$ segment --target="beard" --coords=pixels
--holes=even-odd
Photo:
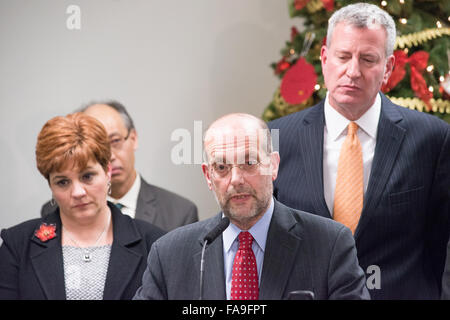
[[[223,195],[218,195],[214,187],[214,194],[217,201],[225,216],[226,216],[235,224],[242,229],[249,229],[266,211],[269,206],[273,190],[272,180],[269,178],[264,184],[259,194],[253,188],[248,185],[240,186],[236,188],[232,187]],[[231,202],[232,197],[239,194],[248,194],[251,198],[250,205],[236,205]]]

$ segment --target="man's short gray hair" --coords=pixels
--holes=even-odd
[[[326,43],[327,47],[330,46],[334,29],[337,24],[341,22],[344,22],[359,28],[368,28],[374,24],[380,25],[385,29],[387,37],[385,49],[386,57],[392,55],[396,39],[396,27],[393,18],[385,11],[375,5],[366,3],[358,3],[346,6],[336,11],[330,18],[328,22],[327,38]]]

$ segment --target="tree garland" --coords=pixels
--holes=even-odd
[[[404,35],[400,36],[397,36],[395,45],[394,49],[402,49],[406,47],[409,48],[422,44],[430,40],[446,35],[450,35],[450,28],[436,28],[432,29],[427,29],[422,31]]]
[[[388,96],[389,99],[394,103],[407,108],[414,110],[414,109],[422,112],[427,110],[427,106],[421,99],[417,98],[413,98],[393,97]],[[448,113],[450,114],[450,101],[441,99],[430,99],[431,108],[433,112]]]

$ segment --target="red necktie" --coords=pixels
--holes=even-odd
[[[258,279],[256,259],[252,249],[253,236],[248,232],[241,232],[239,235],[239,247],[234,260],[232,274],[231,296],[231,300],[257,300],[259,295]]]

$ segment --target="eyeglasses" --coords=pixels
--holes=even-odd
[[[227,177],[230,173],[233,167],[237,167],[247,176],[253,176],[259,173],[259,166],[261,163],[257,161],[248,161],[243,164],[231,164],[217,163],[213,163],[211,166],[213,175],[218,178],[223,178]]]
[[[131,130],[128,130],[126,137],[114,137],[114,138],[110,140],[110,145],[112,149],[117,150],[121,150],[125,141],[129,138]]]

